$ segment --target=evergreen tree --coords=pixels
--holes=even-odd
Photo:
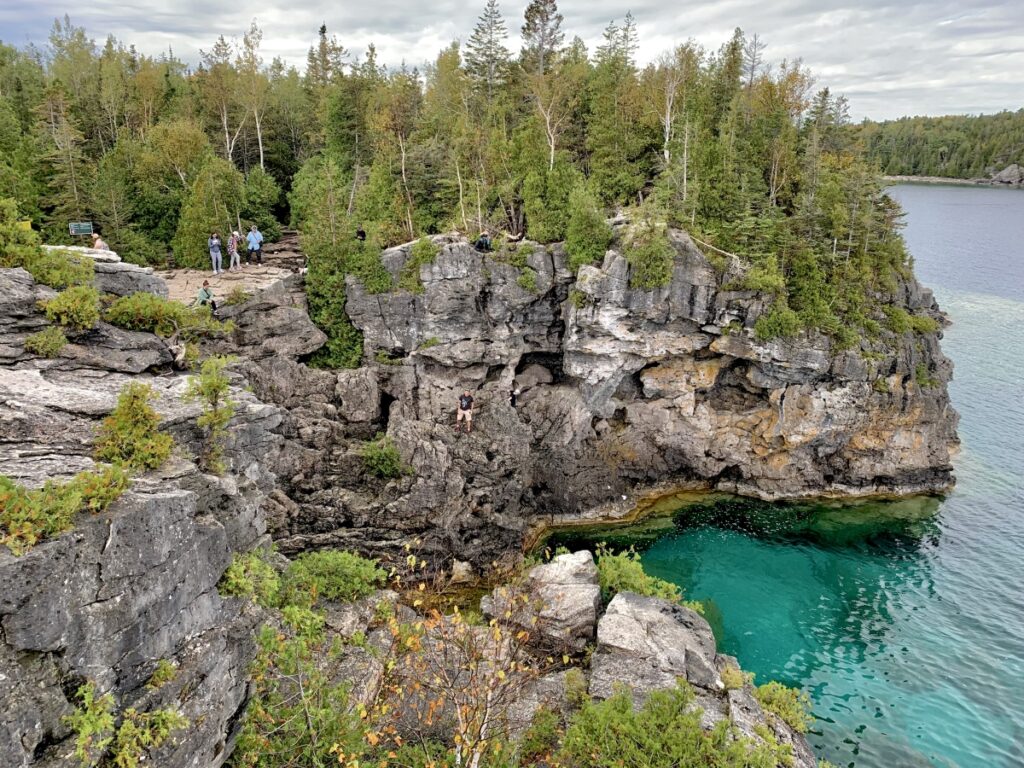
[[[488,102],[492,100],[496,91],[505,81],[508,75],[510,53],[504,44],[507,37],[507,29],[496,0],[487,0],[484,10],[466,46],[466,71],[477,85],[485,94]]]
[[[560,28],[564,18],[558,11],[556,0],[531,0],[525,11],[525,22],[521,29],[525,45],[520,56],[525,69],[541,76],[552,65],[564,40],[564,34]]]
[[[212,232],[218,232],[224,240],[226,233],[237,228],[241,209],[243,204],[244,178],[228,161],[212,156],[200,170],[182,207],[180,219],[172,244],[175,260],[178,265],[201,269],[209,267],[208,238]]]

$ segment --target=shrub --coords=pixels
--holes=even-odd
[[[310,608],[320,599],[333,602],[351,602],[373,593],[385,581],[386,573],[373,561],[349,552],[333,550],[303,553],[292,562],[283,578],[282,589],[282,603]]]
[[[31,229],[22,226],[22,219],[16,200],[12,197],[0,197],[0,267],[8,268],[23,267],[41,253],[39,234]]]
[[[160,659],[148,681],[146,687],[154,690],[159,688],[175,679],[178,670],[174,663],[166,659]]]
[[[69,287],[91,285],[94,279],[94,266],[92,260],[72,252],[47,249],[40,249],[40,253],[25,262],[24,266],[32,275],[36,282],[44,284],[61,291]]]
[[[565,246],[570,269],[576,274],[582,265],[599,263],[603,258],[614,237],[611,228],[607,223],[596,199],[583,184],[579,184],[570,192],[569,207],[570,212],[566,232]]]
[[[224,300],[224,304],[231,306],[243,304],[249,300],[253,295],[246,291],[241,286],[237,286],[232,289]]]
[[[232,324],[215,320],[208,307],[188,307],[181,303],[143,292],[139,292],[129,296],[117,298],[104,314],[105,321],[122,328],[152,333],[165,338],[178,334],[188,341],[218,333],[230,332]]]
[[[912,327],[909,313],[901,307],[890,306],[886,305],[881,308],[887,318],[886,324],[891,331],[897,334],[903,334],[911,331]]]
[[[720,722],[709,732],[701,727],[702,709],[694,705],[695,696],[685,683],[674,689],[653,691],[639,710],[635,709],[629,692],[620,691],[601,703],[587,702],[571,722],[566,732],[558,758],[558,763],[576,768],[651,768],[655,766],[714,766],[718,768],[770,768],[791,762],[791,750],[774,742],[758,743],[731,730],[726,722]]]
[[[774,302],[771,309],[767,315],[763,315],[756,321],[754,329],[756,338],[761,341],[765,341],[779,337],[786,338],[792,337],[800,332],[802,325],[799,317],[796,312],[791,309],[783,298],[779,297]]]
[[[365,469],[370,473],[382,479],[392,479],[401,476],[406,470],[400,454],[391,437],[379,432],[374,439],[364,444],[361,450],[361,454]]]
[[[532,293],[536,293],[538,289],[537,280],[537,272],[530,267],[525,267],[521,272],[517,279],[517,284],[525,291]]]
[[[936,378],[930,375],[928,367],[925,363],[918,363],[915,368],[915,381],[920,388],[927,389],[938,387],[941,382]]]
[[[805,733],[810,725],[814,722],[814,718],[810,713],[810,700],[807,694],[778,682],[773,681],[755,688],[755,695],[763,708],[779,717],[798,733]]]
[[[777,262],[773,258],[764,262],[753,265],[744,277],[743,286],[746,290],[775,294],[782,294],[786,289],[785,279],[779,269]]]
[[[236,402],[229,397],[230,382],[226,372],[227,368],[235,359],[227,356],[210,357],[202,363],[199,375],[191,377],[183,398],[188,401],[199,401],[204,409],[197,420],[197,426],[206,432],[206,446],[200,462],[206,470],[219,474],[225,470],[223,459],[223,444],[228,425],[235,412]]]
[[[97,459],[123,465],[128,469],[139,470],[154,469],[160,466],[169,456],[173,447],[173,437],[159,431],[160,417],[149,403],[152,392],[151,387],[140,382],[130,382],[121,390],[116,407],[102,422],[97,439],[95,455]]]
[[[99,512],[107,508],[128,486],[128,476],[120,467],[110,466],[90,472],[82,472],[68,482],[49,481],[40,489],[27,489],[5,476],[0,475],[0,544],[6,545],[13,554],[20,555],[42,540],[56,536],[72,527],[74,516],[82,511]]]
[[[27,337],[24,344],[26,351],[42,357],[51,358],[57,357],[68,341],[67,337],[59,327],[49,326],[43,330]]]
[[[589,295],[583,291],[574,288],[569,291],[569,299],[573,306],[579,309],[581,309],[589,305],[590,301]]]
[[[189,721],[178,711],[168,708],[147,712],[138,712],[131,707],[123,712],[123,720],[117,731],[111,751],[111,762],[118,768],[136,768],[149,750],[160,747],[170,736],[173,732],[187,727]]]
[[[419,345],[418,350],[424,350],[438,345],[441,343],[439,337],[433,336],[426,339]]]
[[[751,674],[745,673],[737,667],[730,664],[721,672],[721,678],[727,690],[741,689],[748,681],[752,681],[753,677]]]
[[[281,579],[278,573],[267,560],[264,551],[258,550],[241,555],[236,552],[218,585],[218,592],[224,596],[249,598],[264,608],[277,607],[280,603]]]
[[[624,254],[630,265],[630,287],[645,290],[650,290],[668,285],[671,280],[676,251],[668,239],[665,227],[649,220],[641,223],[631,235]]]
[[[424,288],[420,276],[420,268],[426,264],[433,264],[440,249],[427,237],[422,237],[412,245],[409,257],[403,266],[399,277],[398,288],[416,294],[423,294]]]
[[[375,355],[375,360],[379,363],[385,365],[402,365],[403,357],[392,357],[389,351],[384,349],[378,349]]]
[[[519,745],[521,764],[532,765],[540,759],[545,758],[554,750],[558,743],[560,735],[560,719],[557,713],[543,706],[535,711],[530,724],[520,740]]]
[[[676,585],[645,573],[642,567],[639,554],[633,549],[614,554],[602,545],[598,549],[597,564],[602,595],[605,601],[609,601],[620,592],[633,592],[643,596],[660,598],[681,604],[683,596],[680,588]]]
[[[100,319],[99,306],[99,292],[91,286],[74,286],[64,290],[55,297],[44,304],[45,313],[50,321],[75,330],[85,330],[93,328]]]
[[[939,323],[932,317],[920,315],[910,315],[909,318],[911,328],[915,333],[924,334],[936,333],[940,327]]]
[[[106,753],[108,746],[113,742],[115,721],[113,713],[114,703],[112,695],[108,693],[97,697],[94,683],[89,682],[79,687],[76,693],[80,703],[73,713],[63,718],[65,722],[76,735],[74,753],[83,766],[96,766]]]

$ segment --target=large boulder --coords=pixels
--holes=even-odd
[[[575,553],[558,555],[548,563],[536,566],[529,570],[522,586],[499,587],[481,601],[484,614],[499,617],[511,613],[512,621],[532,634],[531,643],[579,654],[593,640],[601,598],[597,568],[590,551],[580,551]]]
[[[300,278],[296,276],[279,282],[244,302],[236,305],[223,305],[219,310],[219,318],[234,322],[235,330],[230,343],[225,342],[225,351],[237,352],[252,360],[279,357],[295,359],[312,353],[325,344],[328,338],[311,320],[308,314]]]
[[[114,262],[96,261],[94,265],[94,284],[101,292],[122,296],[126,296],[140,292],[151,293],[164,298],[168,298],[168,287],[165,281],[150,268],[123,262]]]

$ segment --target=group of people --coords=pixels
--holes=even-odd
[[[262,245],[264,238],[256,225],[252,225],[244,240],[237,230],[232,232],[227,243],[227,249],[229,257],[229,271],[241,269],[240,256],[240,249],[243,242],[247,245],[246,267],[253,263],[262,265]],[[208,247],[214,276],[224,271],[222,267],[222,242],[218,232],[212,232],[208,240]]]

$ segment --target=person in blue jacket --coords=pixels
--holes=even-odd
[[[247,261],[247,265],[254,262],[258,264],[262,264],[262,248],[263,236],[259,231],[255,223],[251,228],[246,238],[248,246]]]

